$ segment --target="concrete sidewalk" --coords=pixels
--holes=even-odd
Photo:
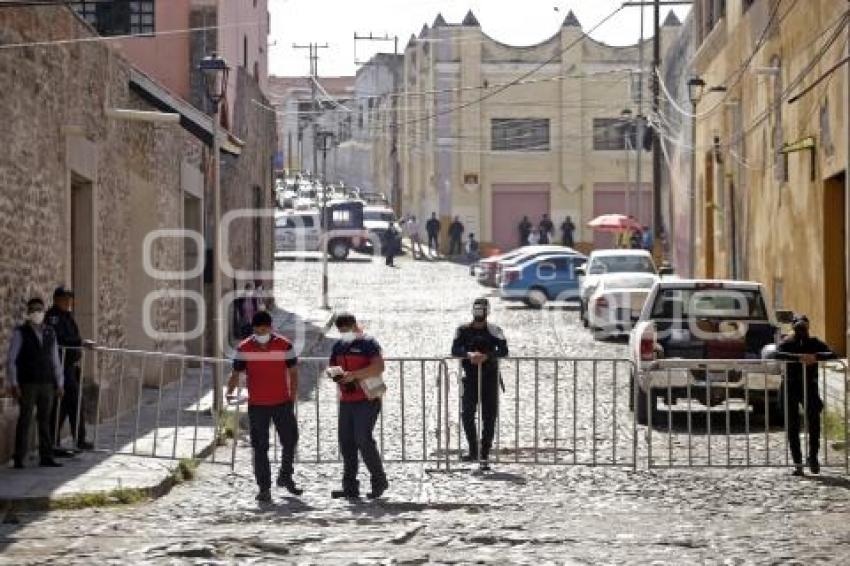
[[[213,450],[216,443],[215,421],[212,415],[213,397],[212,367],[206,365],[202,374],[200,368],[184,367],[183,376],[160,388],[140,383],[138,378],[123,380],[124,391],[139,387],[141,395],[136,406],[127,408],[116,417],[102,420],[99,425],[89,425],[89,439],[95,442],[95,451],[80,452],[70,458],[56,459],[64,465],[60,468],[37,467],[37,458],[32,454],[25,469],[0,468],[0,518],[5,512],[21,510],[41,510],[90,501],[119,502],[126,498],[158,497],[168,492],[179,479],[180,460],[205,459],[214,454],[223,452]],[[290,336],[294,336],[296,327],[302,330],[305,356],[320,343],[332,321],[332,313],[318,309],[308,309],[293,313],[277,309],[273,312],[276,328]],[[219,423],[220,434],[224,423]]]

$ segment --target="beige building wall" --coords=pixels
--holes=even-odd
[[[576,239],[588,250],[595,236],[583,226],[595,215],[594,201],[596,188],[603,187],[624,193],[635,184],[636,151],[628,152],[630,178],[626,179],[626,151],[593,149],[593,118],[620,118],[625,107],[637,114],[632,79],[638,69],[638,46],[612,47],[584,37],[579,23],[571,13],[556,36],[530,47],[507,46],[486,35],[471,12],[462,24],[447,24],[440,18],[409,41],[405,53],[400,128],[402,211],[424,218],[437,211],[445,227],[456,214],[484,244],[493,242],[506,215],[494,220],[494,191],[549,191],[548,209],[556,226],[555,239],[561,239],[557,228],[568,214],[577,226]],[[549,120],[549,151],[494,151],[491,144],[492,119],[540,118]],[[641,151],[645,190],[651,182],[651,154]],[[664,27],[663,43],[669,43],[677,30],[677,22]],[[645,45],[646,68],[652,52],[649,39]],[[521,216],[509,219],[513,231]],[[637,215],[635,196],[629,212]],[[649,96],[644,96],[645,114],[649,107]],[[616,212],[627,212],[623,201]],[[527,74],[527,79],[503,88]],[[648,195],[642,208],[650,210]]]
[[[696,3],[698,43],[694,68],[709,86],[725,85],[729,91],[705,96],[699,107],[696,135],[697,204],[696,225],[697,275],[731,277],[734,258],[743,276],[767,285],[774,305],[809,314],[815,332],[843,352],[846,339],[845,173],[847,168],[847,81],[844,67],[835,70],[814,87],[814,83],[847,54],[847,30],[841,19],[846,3],[824,0],[792,3],[761,0],[749,7],[741,0],[729,0],[724,15],[712,14],[706,2]],[[740,73],[741,61],[753,59],[746,71]],[[793,103],[789,99],[811,87],[809,91]],[[808,145],[786,152],[782,147]]]

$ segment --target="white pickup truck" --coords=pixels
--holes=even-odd
[[[656,406],[659,397],[671,408],[680,399],[692,399],[708,408],[733,399],[745,400],[758,415],[769,413],[770,422],[779,423],[784,415],[781,392],[782,376],[779,363],[762,357],[767,346],[776,344],[780,338],[778,322],[789,322],[792,315],[789,311],[778,311],[775,316],[768,311],[762,286],[752,282],[713,280],[674,280],[660,280],[655,284],[630,335],[629,350],[634,369],[630,402],[639,423],[658,422],[659,417],[663,419]]]

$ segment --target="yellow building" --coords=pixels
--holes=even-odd
[[[555,240],[560,241],[559,226],[569,215],[578,229],[574,237],[586,247],[614,245],[611,235],[593,234],[584,225],[596,215],[604,213],[626,213],[637,217],[645,224],[651,224],[651,167],[648,151],[635,151],[639,74],[639,46],[613,47],[584,36],[580,23],[571,12],[556,35],[534,46],[508,46],[486,35],[471,11],[460,24],[449,24],[440,16],[409,42],[405,51],[399,119],[399,155],[401,178],[402,211],[426,218],[436,211],[446,228],[451,218],[460,216],[467,232],[504,250],[518,245],[517,225],[525,215],[536,226],[545,212],[555,223]],[[662,32],[664,45],[674,38],[681,23],[669,15]],[[638,153],[642,162],[642,191],[637,191],[635,172]],[[644,42],[645,68],[650,67],[651,41]],[[647,76],[643,77],[645,109],[649,105]],[[626,108],[632,116],[621,114]]]
[[[835,67],[846,55],[848,36],[846,2],[833,0],[700,0],[694,4],[696,51],[692,70],[706,85],[696,111],[695,273],[709,277],[739,277],[763,282],[770,291],[774,306],[807,313],[812,318],[813,329],[834,347],[845,352],[847,322],[846,277],[846,196],[848,91],[846,65]]]

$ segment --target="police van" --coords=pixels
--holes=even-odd
[[[363,205],[362,201],[342,200],[333,200],[327,202],[325,216],[327,227],[326,235],[322,228],[322,213],[320,208],[286,210],[277,214],[275,220],[275,252],[310,251],[320,251],[324,249],[334,260],[345,260],[351,249],[361,248],[370,237],[363,224]]]

